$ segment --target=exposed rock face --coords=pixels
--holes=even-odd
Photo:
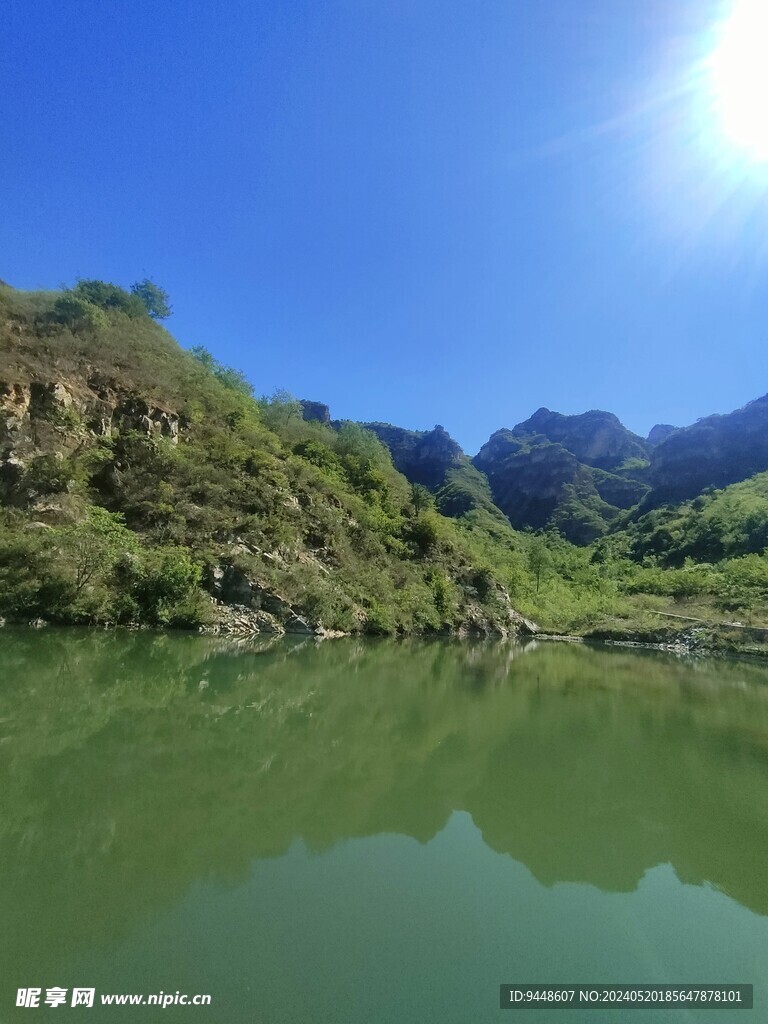
[[[153,405],[136,396],[117,393],[102,381],[89,380],[87,384],[56,381],[25,384],[0,383],[0,479],[11,484],[20,477],[26,465],[38,454],[63,454],[70,451],[88,435],[109,436],[115,431],[137,430],[150,436],[166,437],[175,445],[183,423],[174,412]]]
[[[225,631],[281,634],[286,632],[324,636],[330,635],[319,622],[313,624],[302,610],[293,607],[287,599],[231,563],[223,562],[213,570],[207,585],[212,595],[224,608],[218,616],[220,628]],[[237,610],[236,622],[232,622],[231,608]]]
[[[656,424],[651,429],[648,435],[647,442],[651,447],[658,445],[668,437],[668,436],[679,428],[669,424]]]
[[[264,587],[260,582],[232,564],[224,563],[214,571],[210,589],[216,598],[228,604],[242,606],[257,610],[262,610],[284,621],[292,617],[295,613],[291,605],[286,599]]]
[[[45,384],[34,382],[29,386],[30,394],[29,407],[30,415],[35,418],[45,418],[72,407],[74,403],[72,395],[62,383],[56,382]]]
[[[613,413],[595,410],[576,415],[564,415],[542,407],[527,420],[516,425],[511,432],[515,437],[534,438],[539,434],[551,442],[560,444],[581,462],[587,465],[607,470],[615,469],[628,458],[647,458],[647,442],[627,429]]]
[[[677,430],[655,447],[651,456],[650,479],[652,491],[647,500],[646,507],[685,500],[694,497],[707,487],[721,488],[768,469],[768,394],[729,414],[709,416],[688,427]]]
[[[34,446],[29,413],[31,398],[29,386],[0,384],[0,484],[7,486],[15,484],[22,474],[26,463],[34,451]]]
[[[110,434],[115,427],[121,430],[137,430],[150,436],[155,435],[169,438],[173,444],[177,443],[179,430],[179,417],[163,409],[150,405],[142,399],[133,396],[123,400],[116,405],[108,419],[102,418],[105,428],[105,433]]]
[[[461,625],[453,634],[461,636],[498,637],[521,636],[532,637],[540,632],[540,626],[526,618],[513,608],[508,591],[502,584],[495,580],[490,583],[498,610],[495,615],[489,615],[477,601],[478,591],[476,586],[464,586],[465,593],[469,599],[464,609]]]
[[[215,610],[214,622],[210,625],[203,628],[202,631],[212,633],[239,636],[252,636],[256,634],[266,634],[272,636],[282,636],[285,632],[284,628],[275,618],[264,612],[254,610],[246,606],[214,602]]]
[[[330,411],[328,406],[322,403],[308,400],[300,400],[300,404],[302,408],[302,415],[304,420],[311,421],[318,421],[324,423],[330,423]]]
[[[30,387],[19,385],[0,384],[0,443],[12,442],[19,439],[23,434],[28,424],[31,396]]]

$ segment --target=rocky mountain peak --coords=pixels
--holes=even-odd
[[[678,428],[669,424],[656,424],[651,429],[646,440],[650,446],[655,446],[659,444]]]
[[[435,489],[442,485],[449,469],[462,463],[466,458],[460,446],[448,433],[443,426],[438,424],[430,431],[415,431],[382,423],[364,423],[365,427],[375,433],[389,449],[397,469],[413,482]]]
[[[533,438],[539,435],[551,443],[560,444],[580,461],[591,466],[607,470],[616,468],[629,458],[645,458],[647,454],[647,442],[627,429],[613,413],[595,409],[578,415],[567,415],[550,411],[543,406],[527,420],[517,424],[512,431],[513,435],[523,438]]]

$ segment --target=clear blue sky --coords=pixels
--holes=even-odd
[[[144,0],[5,0],[0,71],[0,277],[21,288],[53,287],[92,275],[126,285],[147,273],[169,291],[175,312],[168,326],[184,346],[203,344],[225,363],[244,369],[261,395],[278,387],[331,404],[332,415],[427,429],[439,421],[472,453],[497,429],[525,418],[541,405],[569,413],[605,407],[643,434],[657,421],[684,424],[711,412],[725,412],[765,392],[768,321],[768,167],[741,167],[714,123],[693,70],[711,45],[712,27],[728,4],[709,0],[294,0],[148,2]]]

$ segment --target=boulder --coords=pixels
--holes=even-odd
[[[245,637],[260,634],[265,634],[271,636],[281,636],[285,631],[281,623],[272,616],[265,612],[252,609],[242,605],[229,605],[223,604],[216,607],[214,613],[214,624],[204,627],[203,631],[211,633]]]
[[[50,418],[52,413],[59,412],[72,408],[74,403],[73,396],[65,385],[59,382],[44,383],[34,382],[30,385],[30,401],[29,412],[32,419],[41,418]]]
[[[292,615],[284,624],[285,631],[288,633],[309,634],[314,634],[317,630],[303,618],[297,615]],[[321,628],[320,632],[323,632]]]

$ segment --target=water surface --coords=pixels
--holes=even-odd
[[[248,649],[196,636],[4,630],[0,640],[0,1021],[54,1013],[13,1007],[18,986],[94,987],[99,993],[211,993],[210,1008],[57,1007],[55,1013],[70,1021],[340,1022],[629,1021],[768,1021],[768,669],[742,662],[683,660],[655,653],[542,644],[530,647],[432,642],[284,642]],[[502,1013],[497,1007],[500,982],[743,982],[755,984],[754,1012],[663,1011]]]

